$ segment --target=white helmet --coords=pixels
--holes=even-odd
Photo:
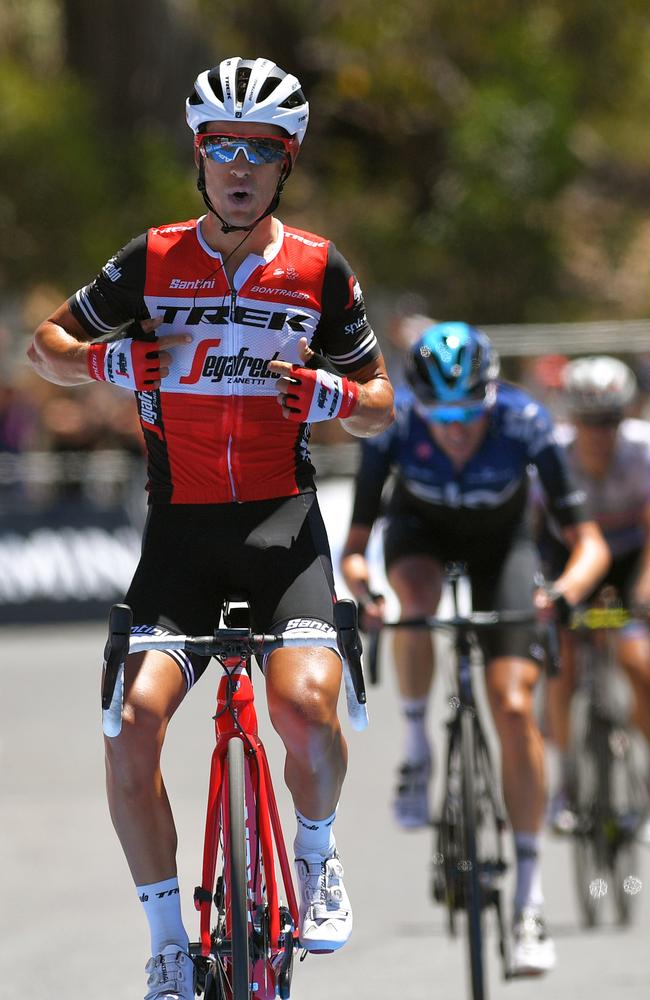
[[[563,381],[571,411],[578,415],[610,413],[621,413],[634,398],[637,388],[636,377],[630,368],[620,360],[607,356],[593,356],[578,359],[567,364],[563,371]]]
[[[297,78],[285,72],[270,60],[262,58],[250,60],[234,57],[221,61],[218,66],[200,73],[195,82],[194,90],[186,102],[186,118],[189,126],[195,134],[203,131],[202,126],[211,121],[249,122],[278,125],[296,140],[294,158],[304,137],[308,123],[309,107]]]

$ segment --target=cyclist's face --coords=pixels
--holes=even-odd
[[[274,196],[280,176],[286,165],[282,161],[259,165],[249,162],[242,149],[231,163],[220,163],[207,157],[203,159],[207,194],[218,213],[229,222],[235,225],[248,225],[260,216],[267,208]],[[278,126],[264,124],[223,122],[215,121],[206,125],[206,133],[223,133],[228,135],[281,137],[286,135]]]
[[[619,424],[617,420],[599,423],[595,423],[576,419],[576,444],[579,460],[586,466],[588,470],[596,473],[605,472],[609,465],[615,448]]]
[[[489,415],[487,413],[477,419],[469,422],[451,422],[447,423],[433,422],[429,424],[431,434],[435,442],[456,466],[460,466],[466,463],[480,447],[488,427]]]

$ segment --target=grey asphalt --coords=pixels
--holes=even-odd
[[[98,704],[98,674],[105,633],[97,626],[5,628],[0,631],[0,857],[2,888],[0,919],[0,997],[45,1000],[140,1000],[144,993],[143,966],[149,951],[144,918],[108,817],[103,788],[103,757]],[[443,913],[427,898],[431,835],[427,832],[402,833],[393,826],[388,805],[397,755],[393,683],[387,670],[380,687],[370,693],[371,727],[363,734],[349,732],[350,764],[336,829],[355,915],[355,928],[350,942],[337,956],[309,958],[295,968],[293,996],[298,1000],[429,1000],[467,997],[464,940],[448,940]],[[609,1000],[620,997],[641,1000],[650,994],[650,851],[643,849],[639,870],[630,873],[643,882],[635,925],[622,931],[613,925],[608,896],[603,899],[605,926],[589,934],[580,928],[574,893],[570,845],[548,837],[543,847],[547,912],[559,955],[557,971],[540,981],[502,982],[493,939],[487,942],[491,997],[512,1000]],[[193,935],[197,925],[190,897],[199,875],[215,672],[204,678],[172,724],[164,758],[165,776],[176,814],[180,842],[179,867],[186,923]],[[282,760],[277,738],[267,725],[262,686],[258,683],[258,708],[276,782],[281,789]],[[291,839],[294,825],[287,793],[281,792],[281,810]],[[440,703],[443,686],[439,684],[438,705],[430,723],[437,740],[440,729]]]
[[[104,797],[103,752],[98,701],[99,664],[106,636],[98,626],[0,628],[0,1000],[141,1000],[144,994],[143,967],[149,952],[146,924],[110,821]],[[430,902],[428,891],[432,839],[429,831],[402,833],[392,823],[389,802],[398,755],[394,685],[385,663],[380,687],[370,690],[370,728],[362,734],[349,731],[350,764],[336,828],[356,924],[350,942],[338,955],[310,958],[296,966],[292,996],[298,1000],[452,1000],[467,997],[465,941],[447,938],[444,913]],[[574,891],[570,844],[549,837],[544,844],[544,872],[547,913],[558,951],[558,967],[552,975],[537,981],[502,982],[494,937],[487,942],[491,1000],[619,1000],[641,1000],[650,994],[650,847],[641,850],[639,870],[629,874],[641,881],[635,925],[622,931],[613,924],[609,893],[602,901],[604,926],[589,934],[580,927]],[[213,740],[212,707],[217,673],[206,675],[172,722],[162,762],[179,832],[179,868],[186,925],[192,937],[198,929],[191,894],[199,879],[209,756]],[[335,478],[320,483],[319,492],[336,567],[350,518],[351,482]],[[282,790],[282,751],[266,719],[262,684],[256,686],[261,732],[268,749],[289,844],[295,824],[288,794]],[[397,606],[382,574],[379,538],[372,537],[369,550],[374,586],[386,593],[389,616]],[[439,747],[446,688],[441,670],[435,692],[430,732]]]

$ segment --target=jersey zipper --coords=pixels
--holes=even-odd
[[[230,430],[228,440],[226,457],[231,494],[231,498],[233,502],[238,502],[238,500],[231,459],[232,452],[233,438],[232,429]],[[230,350],[231,354],[235,355],[234,332],[234,321],[237,292],[235,288],[231,286],[230,305],[230,331],[229,329]],[[233,420],[236,403],[231,393],[230,404],[230,411],[231,421]]]

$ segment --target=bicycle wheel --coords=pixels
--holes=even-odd
[[[612,753],[612,785],[615,820],[611,823],[611,868],[613,879],[613,897],[617,918],[621,925],[628,925],[633,918],[639,885],[638,874],[638,847],[636,835],[645,812],[645,785],[642,775],[642,768],[634,736],[621,726],[612,728],[610,735],[610,746]]]
[[[221,843],[222,872],[217,879],[215,898],[218,920],[212,935],[214,960],[207,981],[214,993],[207,1000],[272,1000],[289,997],[292,950],[285,961],[277,959],[279,943],[271,944],[267,881],[258,834],[254,765],[246,761],[243,741],[234,736],[228,743],[227,761],[228,797],[221,805],[224,812],[222,828],[226,841]],[[291,931],[288,927],[283,933],[286,948],[292,941]],[[283,920],[281,908],[281,928],[288,922]]]
[[[431,872],[431,891],[434,902],[445,904],[447,911],[448,932],[452,936],[456,936],[456,912],[464,907],[462,877],[459,863],[462,853],[462,847],[459,836],[462,823],[460,797],[460,755],[458,749],[458,732],[455,721],[450,729],[449,742],[447,752],[447,776],[439,818],[435,823]]]
[[[251,973],[249,955],[247,888],[246,826],[245,811],[245,774],[244,749],[242,741],[237,738],[231,738],[228,745],[227,758],[228,783],[229,835],[228,841],[230,882],[226,889],[227,907],[229,901],[231,952],[231,976],[233,1000],[248,1000],[251,996]]]
[[[569,751],[569,766],[571,795],[576,807],[577,823],[573,840],[575,884],[579,907],[583,922],[586,927],[595,927],[602,916],[602,901],[608,890],[608,863],[603,804],[608,795],[609,777],[608,743],[605,728],[595,717],[589,717],[589,708],[585,703],[572,724],[572,735]]]
[[[472,996],[474,1000],[484,1000],[486,995],[484,981],[482,927],[482,905],[476,834],[477,820],[475,789],[476,748],[475,733],[475,720],[471,711],[464,709],[461,713],[461,745],[462,777],[461,781],[463,858],[461,864],[464,877],[464,894],[467,922]]]

